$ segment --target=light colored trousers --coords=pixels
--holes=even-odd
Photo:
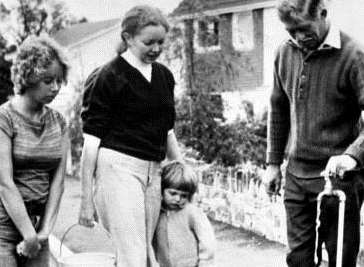
[[[152,245],[152,240],[156,227],[160,211],[161,199],[161,189],[160,166],[160,162],[146,161],[109,149],[101,148],[98,155],[96,175],[95,198],[95,203],[98,216],[101,223],[110,233],[117,250],[117,267],[152,267],[159,266],[156,260]]]

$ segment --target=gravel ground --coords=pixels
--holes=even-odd
[[[217,240],[216,263],[216,267],[285,267],[285,258],[286,249],[284,245],[269,241],[264,238],[247,231],[240,229],[218,222],[212,222],[215,232]],[[66,236],[64,240],[64,244],[74,251],[113,251],[113,247],[110,240],[103,231],[101,227],[97,227],[94,229],[89,229],[79,226],[75,226]],[[77,222],[80,199],[80,182],[73,178],[67,178],[65,192],[62,200],[61,207],[54,233],[57,238],[61,239],[68,228]],[[363,267],[364,263],[357,266]]]

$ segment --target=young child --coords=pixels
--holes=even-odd
[[[198,182],[195,173],[186,165],[177,161],[173,161],[162,168],[162,207],[160,216],[155,235],[154,243],[156,252],[157,259],[161,267],[193,267],[212,266],[214,257],[215,241],[214,233],[211,225],[205,214],[197,207],[192,204],[191,200],[197,189]]]

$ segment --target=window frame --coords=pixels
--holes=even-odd
[[[248,52],[254,50],[256,45],[255,42],[255,28],[254,21],[253,10],[247,10],[249,11],[244,11],[233,13],[232,20],[232,43],[234,48],[239,51]],[[250,39],[248,44],[242,44],[239,40],[240,37],[238,33],[239,23],[239,15],[241,15],[242,14],[246,14],[250,20],[249,26],[251,27],[249,34],[251,34]]]
[[[203,20],[196,19],[193,21],[194,35],[194,48],[197,53],[202,53],[220,50],[220,36],[221,28],[220,30],[221,24],[219,20],[214,21],[213,17],[212,19],[211,17],[211,21],[205,20],[206,18]],[[202,22],[215,23],[217,22],[218,23],[217,28],[217,45],[205,46],[201,46],[199,38],[200,38],[200,29],[201,31],[200,24]],[[208,24],[207,27],[208,29]]]

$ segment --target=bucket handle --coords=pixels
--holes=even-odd
[[[69,232],[73,229],[78,226],[83,226],[78,223],[75,223],[70,226],[69,226],[63,235],[60,242],[59,256],[62,257],[62,248],[64,241],[65,238]],[[105,233],[107,237],[111,240],[113,247],[114,245],[115,251],[115,255],[117,259],[118,252],[116,248],[115,244],[111,235],[105,228],[100,225],[100,230],[101,229],[103,233]],[[96,223],[94,220],[92,229],[93,228],[98,225],[100,224]]]

